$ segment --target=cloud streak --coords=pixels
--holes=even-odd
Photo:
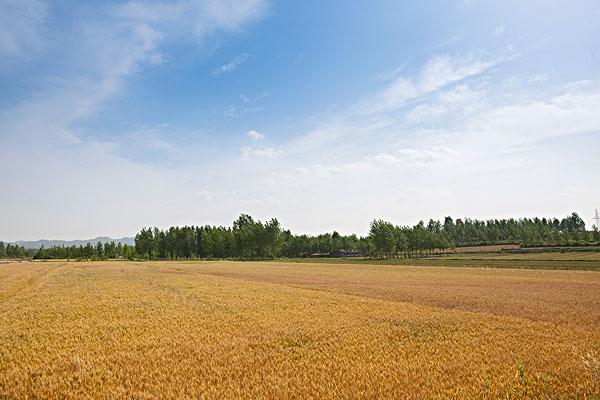
[[[212,73],[212,77],[218,77],[224,74],[231,73],[237,69],[249,58],[249,54],[245,53],[241,53],[241,54],[232,59],[231,61],[216,68]]]
[[[409,101],[423,96],[465,79],[479,75],[502,62],[506,61],[515,56],[514,54],[501,55],[486,58],[475,53],[470,53],[465,56],[438,55],[431,58],[415,76],[401,76],[396,78],[380,93],[375,95],[359,106],[363,112],[370,113],[391,111],[402,107]]]
[[[259,158],[268,159],[272,159],[280,156],[283,152],[283,151],[276,149],[272,147],[258,147],[246,146],[241,149],[241,155],[243,159]]]

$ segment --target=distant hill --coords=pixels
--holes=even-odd
[[[116,244],[121,243],[123,244],[134,245],[134,237],[126,237],[115,239],[108,237],[96,237],[96,238],[85,240],[51,240],[43,239],[35,241],[18,241],[13,243],[24,247],[27,249],[37,249],[43,246],[46,248],[54,246],[76,246],[83,245],[85,246],[88,242],[92,244],[96,244],[98,242],[102,242],[102,243],[114,241]]]

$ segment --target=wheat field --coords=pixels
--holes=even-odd
[[[0,398],[83,399],[87,398],[326,399],[403,398],[565,398],[598,399],[600,394],[600,273],[589,271],[558,271],[406,266],[225,262],[114,262],[20,262],[0,264]]]

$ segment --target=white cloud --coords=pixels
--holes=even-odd
[[[474,88],[467,84],[461,84],[455,86],[450,90],[444,91],[440,93],[438,97],[440,101],[446,104],[456,104],[463,105],[472,103],[476,103],[483,99],[485,95],[484,89],[480,88]]]
[[[212,202],[216,199],[222,201],[226,199],[233,198],[236,196],[236,192],[233,190],[216,190],[212,191],[208,190],[200,190],[198,193],[199,196],[207,202]]]
[[[270,159],[275,158],[279,156],[283,153],[281,150],[276,149],[272,147],[265,147],[257,148],[250,146],[246,146],[241,149],[241,154],[243,159],[256,158],[266,158]]]
[[[538,73],[530,76],[528,80],[531,83],[541,83],[545,82],[549,78],[549,74],[547,73]]]
[[[234,58],[228,63],[222,65],[218,67],[212,72],[212,76],[217,77],[221,75],[235,71],[237,68],[249,58],[249,54],[243,53]]]
[[[463,33],[460,33],[453,35],[446,39],[434,45],[432,48],[439,49],[452,45],[460,41],[463,37]]]
[[[486,60],[473,53],[463,58],[457,58],[446,55],[433,57],[425,66],[421,72],[416,85],[420,93],[425,93],[430,92],[438,89],[450,83],[460,81],[468,77],[480,74],[492,67],[502,60],[502,58],[490,59]]]
[[[237,118],[249,113],[263,111],[265,107],[255,104],[264,98],[270,95],[270,92],[265,92],[257,96],[251,97],[241,93],[238,97],[239,97],[241,103],[238,105],[232,104],[226,107],[223,114],[227,117]]]
[[[451,149],[444,147],[437,147],[430,150],[420,150],[407,148],[403,148],[398,150],[400,157],[414,160],[422,162],[430,162],[439,161],[443,159],[452,157],[456,157],[460,155],[459,153]]]
[[[363,160],[351,162],[346,163],[336,164],[327,165],[315,164],[312,169],[313,174],[321,177],[325,177],[334,176],[339,174],[352,173],[356,173],[367,168],[368,168],[369,164]]]
[[[433,148],[433,152],[435,152],[441,155],[452,156],[460,156],[460,153],[454,150],[447,147],[439,146],[440,147],[435,147]]]
[[[265,109],[261,106],[247,107],[239,107],[235,105],[228,105],[224,110],[223,115],[227,117],[234,118],[238,118],[246,114],[251,113],[262,111]]]
[[[378,153],[378,154],[372,157],[371,157],[367,159],[372,159],[375,161],[383,163],[397,163],[401,161],[398,157],[385,153]]]
[[[485,58],[472,52],[465,57],[455,57],[448,55],[433,56],[415,76],[399,76],[382,92],[372,97],[365,103],[360,104],[362,111],[372,113],[390,111],[404,106],[407,101],[421,97],[453,83],[459,82],[467,78],[479,75],[496,65],[511,58],[514,54],[500,55],[495,57]]]
[[[247,132],[246,131],[246,136],[247,136],[253,140],[258,141],[265,139],[265,135],[256,131],[257,130],[251,130]]]
[[[600,82],[582,82],[565,86],[560,94],[544,100],[519,101],[512,104],[504,105],[483,112],[476,116],[466,125],[465,130],[471,138],[485,140],[491,145],[518,145],[530,143],[549,138],[588,132],[600,131]]]
[[[295,169],[294,167],[294,172],[297,172],[295,173],[305,175],[309,174],[309,170],[303,167],[296,167]]]
[[[336,165],[324,166],[317,164],[313,166],[313,169],[316,174],[320,176],[330,176],[331,174],[335,174],[344,172],[347,169],[343,166],[339,165]]]
[[[399,149],[398,152],[401,156],[405,157],[418,159],[429,160],[433,161],[440,158],[438,154],[430,151],[424,151],[412,149]]]
[[[503,34],[505,30],[505,27],[501,25],[502,26],[498,26],[494,29],[493,34],[495,36],[499,36]]]

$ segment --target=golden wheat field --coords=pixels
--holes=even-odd
[[[600,398],[600,272],[392,266],[230,262],[216,262],[24,262],[0,264],[0,398],[118,398],[295,399],[436,398]]]

